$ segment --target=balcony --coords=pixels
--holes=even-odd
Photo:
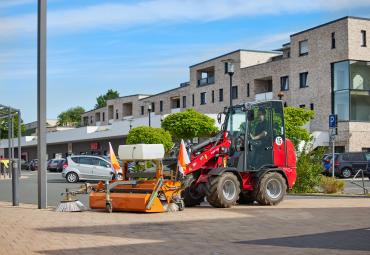
[[[267,92],[263,93],[259,93],[255,94],[255,100],[258,101],[264,101],[273,99],[273,92]]]
[[[210,76],[210,77],[203,78],[198,80],[198,86],[203,86],[207,85],[212,84],[215,82],[215,78],[214,76]]]

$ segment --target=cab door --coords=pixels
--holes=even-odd
[[[247,170],[258,170],[265,166],[269,166],[273,165],[273,145],[272,122],[272,111],[270,105],[265,103],[255,105],[250,111],[248,123],[247,146]]]

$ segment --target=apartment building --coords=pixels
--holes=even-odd
[[[234,104],[257,100],[276,99],[283,94],[282,99],[285,105],[309,108],[315,110],[315,116],[307,127],[312,132],[319,145],[328,145],[328,116],[333,112],[338,114],[339,120],[337,141],[338,151],[348,151],[369,150],[370,146],[370,45],[368,45],[370,29],[370,19],[355,17],[345,17],[291,35],[282,47],[273,51],[238,50],[189,66],[189,81],[171,90],[152,95],[138,95],[124,98],[129,101],[122,102],[122,98],[109,101],[106,108],[84,113],[82,120],[85,125],[90,118],[89,124],[98,125],[96,111],[106,111],[107,119],[101,123],[105,124],[125,118],[125,112],[120,110],[124,104],[131,103],[131,118],[138,118],[147,116],[149,112],[153,115],[164,115],[190,108],[208,114],[220,113],[225,106],[229,105],[231,92]],[[234,62],[235,72],[232,78],[233,86],[230,92],[230,77],[225,71],[225,62]]]

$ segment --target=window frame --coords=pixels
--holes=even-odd
[[[283,76],[281,76],[280,79],[280,90],[283,91],[288,91],[289,89],[289,76],[287,75]],[[283,81],[285,78],[287,81],[287,88],[285,88]]]
[[[200,105],[206,105],[207,103],[206,96],[206,92],[201,92],[200,95]]]
[[[361,47],[367,47],[367,34],[366,30],[361,30]]]
[[[231,92],[232,96],[232,100],[234,100],[238,99],[238,87],[239,86],[236,85],[232,86],[232,91]]]
[[[223,102],[224,101],[224,97],[223,88],[220,88],[219,91],[219,102]]]
[[[308,76],[309,72],[302,72],[300,73],[299,74],[299,88],[305,88],[309,87],[307,80],[308,82]],[[302,76],[305,75],[305,83],[303,86],[302,81]]]
[[[305,56],[309,54],[308,39],[303,40],[299,41],[299,56]],[[306,52],[302,52],[302,45],[303,43],[307,43],[307,50]]]

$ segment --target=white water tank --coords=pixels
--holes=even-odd
[[[164,149],[163,144],[135,144],[131,145],[120,145],[118,151],[118,155],[121,160],[148,160],[163,159],[165,153]]]

